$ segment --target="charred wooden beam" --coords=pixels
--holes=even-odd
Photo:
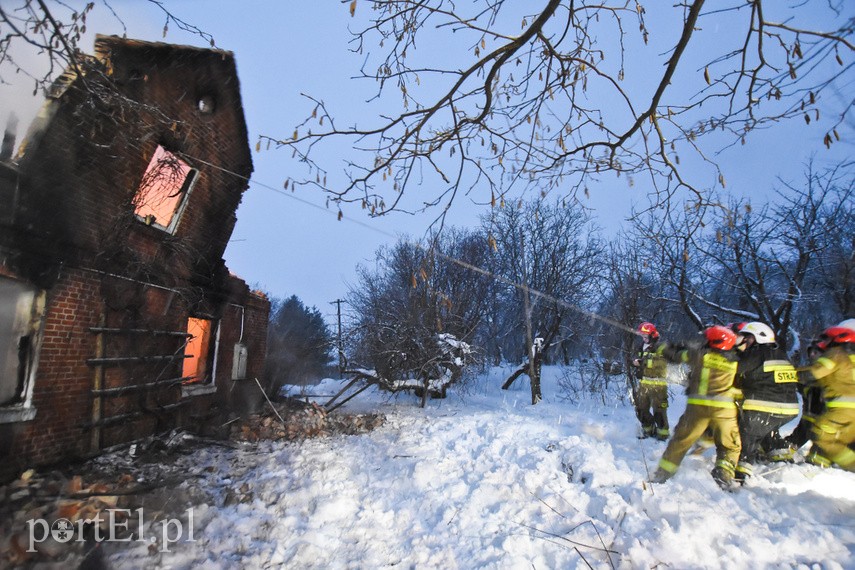
[[[179,386],[185,381],[192,379],[194,377],[191,376],[187,377],[183,377],[167,379],[143,384],[135,384],[126,386],[102,389],[94,389],[91,391],[93,395],[108,396],[112,396],[121,395],[125,393],[143,390],[159,388],[166,388],[174,386]]]
[[[176,361],[193,357],[190,355],[154,355],[151,356],[117,357],[93,358],[87,360],[87,364],[91,366],[106,366],[117,365],[125,363],[138,362],[144,363],[149,362],[153,362]]]
[[[97,427],[101,427],[134,419],[145,416],[151,415],[153,411],[139,411],[101,419],[101,420],[83,426],[84,429],[92,429]],[[188,400],[184,400],[171,404],[157,407],[157,412],[168,412],[185,405],[190,402]]]
[[[193,334],[183,331],[152,330],[150,329],[127,329],[100,327],[90,327],[88,331],[98,334],[138,334],[156,336],[166,336],[189,337]]]

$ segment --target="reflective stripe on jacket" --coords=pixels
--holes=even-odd
[[[756,404],[757,408],[742,408],[773,413],[789,413],[780,411],[773,411],[759,408],[782,407],[786,409],[794,407],[785,404],[794,404],[798,414],[798,374],[794,366],[787,360],[784,351],[774,345],[762,344],[755,344],[740,355],[736,384],[741,387],[746,403],[751,400],[761,401],[765,404]]]
[[[846,397],[842,396],[826,401],[826,408],[851,408],[855,409],[855,397]]]
[[[800,411],[800,407],[797,402],[793,403],[780,402],[755,399],[745,399],[742,405],[742,410],[758,411],[773,414],[797,416]]]
[[[655,345],[645,345],[637,356],[640,363],[640,374],[641,378],[640,383],[644,385],[655,386],[667,386],[667,381],[665,380],[667,373],[667,361],[658,351]]]
[[[732,351],[720,352],[709,348],[676,350],[666,345],[660,348],[661,354],[667,359],[675,362],[688,363],[691,368],[688,381],[687,391],[689,404],[724,408],[735,407],[733,386],[738,366],[735,355]]]

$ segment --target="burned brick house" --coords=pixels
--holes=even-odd
[[[262,376],[270,302],[225,268],[223,254],[236,222],[235,213],[253,169],[234,58],[230,52],[98,36],[94,56],[82,56],[53,86],[46,103],[13,158],[6,139],[0,162],[0,479],[24,468],[87,456],[106,448],[178,427],[221,424],[223,415],[261,394],[253,378]]]

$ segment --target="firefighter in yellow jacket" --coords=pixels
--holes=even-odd
[[[667,414],[668,404],[668,389],[666,380],[667,368],[667,362],[665,358],[656,352],[660,336],[654,324],[649,322],[642,322],[637,329],[642,338],[643,344],[641,349],[632,363],[638,370],[638,387],[634,395],[636,414],[641,424],[644,437],[655,437],[660,440],[667,440],[670,434]]]
[[[699,349],[691,348],[680,350],[664,345],[658,351],[669,360],[689,364],[691,368],[687,390],[688,399],[686,410],[678,422],[653,478],[653,482],[663,482],[674,475],[687,452],[708,427],[712,428],[718,458],[711,474],[720,487],[727,489],[732,486],[741,448],[736,405],[734,401],[733,386],[738,367],[737,356],[733,351],[737,338],[734,332],[724,326],[713,326],[704,330],[705,345]]]
[[[810,371],[822,390],[826,405],[825,411],[816,419],[812,434],[813,444],[812,449],[807,459],[812,463],[825,466],[835,464],[848,471],[855,471],[855,451],[849,447],[855,442],[855,330],[839,325],[826,329],[822,356],[818,357],[810,367]]]

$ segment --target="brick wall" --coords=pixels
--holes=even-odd
[[[34,420],[0,426],[0,435],[12,442],[0,467],[0,480],[9,478],[29,467],[84,457],[97,450],[182,426],[198,428],[207,420],[222,423],[222,418],[231,413],[243,413],[257,409],[264,398],[253,378],[260,378],[263,371],[270,304],[264,296],[250,291],[243,281],[232,276],[229,281],[230,289],[218,305],[220,329],[215,393],[182,398],[180,384],[175,384],[101,398],[101,414],[93,418],[93,389],[97,367],[87,362],[96,357],[123,357],[169,354],[181,341],[167,336],[125,335],[118,333],[103,335],[100,350],[94,328],[164,331],[181,331],[191,313],[181,299],[164,289],[138,284],[145,292],[142,308],[131,302],[132,309],[109,309],[104,300],[105,284],[115,279],[90,270],[64,268],[48,296],[32,402],[37,411]],[[181,377],[179,360],[170,365],[130,364],[103,368],[102,388],[111,389]],[[248,348],[247,372],[244,379],[232,379],[234,347],[239,342]],[[136,417],[95,428],[91,422],[129,414]],[[140,414],[141,401],[152,410],[179,405],[159,415]],[[100,439],[93,440],[94,429],[100,430]]]
[[[48,295],[38,366],[37,378],[33,388],[32,404],[37,410],[35,419],[22,425],[20,433],[15,437],[9,458],[13,468],[20,469],[29,464],[47,463],[84,454],[87,440],[84,435],[84,422],[91,407],[91,372],[85,361],[93,355],[92,335],[87,329],[97,324],[100,304],[97,283],[90,274],[78,270],[66,269]]]
[[[35,236],[49,236],[53,243],[73,244],[79,255],[98,258],[98,268],[123,273],[145,264],[156,270],[137,274],[169,285],[182,279],[213,287],[222,279],[222,256],[236,221],[235,212],[248,185],[252,167],[234,59],[228,52],[99,37],[95,47],[109,69],[121,96],[102,98],[98,104],[104,114],[92,112],[91,95],[79,86],[71,87],[49,106],[48,120],[33,132],[20,159],[22,193],[17,219]],[[158,144],[180,157],[200,172],[174,235],[169,235],[134,218],[132,202]],[[201,113],[197,102],[206,95],[217,102],[213,113]],[[91,84],[104,82],[101,74],[91,73],[86,80]]]
[[[18,163],[20,198],[12,226],[0,219],[0,249],[12,253],[0,256],[0,274],[14,275],[47,290],[47,306],[32,399],[37,415],[30,421],[0,424],[0,479],[29,467],[80,457],[97,449],[212,418],[217,408],[246,407],[233,396],[246,392],[242,387],[261,375],[264,363],[269,302],[227,271],[221,258],[236,220],[235,215],[252,168],[234,60],[231,53],[101,37],[96,45],[123,97],[101,100],[103,115],[92,111],[85,90],[70,88],[51,104],[44,123],[34,130]],[[134,217],[132,201],[152,154],[159,144],[180,155],[200,173],[174,235],[145,225]],[[180,383],[127,392],[123,389],[181,377],[181,359],[152,365],[151,357],[180,352],[185,337],[151,333],[183,331],[189,316],[201,316],[221,322],[215,393],[183,397]],[[241,341],[248,349],[247,378],[236,391],[231,377],[234,345]],[[97,357],[147,357],[99,368],[90,361]],[[217,105],[214,113],[200,113],[197,103],[201,96],[211,96]],[[100,397],[92,394],[97,380],[103,389],[120,390]],[[93,427],[95,419],[127,418]],[[124,332],[94,333],[93,326]],[[126,107],[129,98],[145,104]],[[100,403],[100,415],[93,416],[94,403]],[[87,80],[102,81],[97,74]]]
[[[255,293],[251,293],[247,302],[246,342],[250,350],[247,372],[248,376],[261,379],[263,375],[267,349],[267,333],[270,310],[270,302],[265,296]]]
[[[225,309],[220,340],[220,357],[216,382],[218,389],[218,401],[233,413],[240,414],[257,410],[263,400],[263,395],[255,379],[261,380],[266,356],[266,340],[270,308],[270,304],[265,296],[250,291],[245,282],[234,276],[230,277],[230,294]],[[234,348],[238,343],[246,347],[247,355],[246,373],[244,378],[232,379],[234,360]]]

